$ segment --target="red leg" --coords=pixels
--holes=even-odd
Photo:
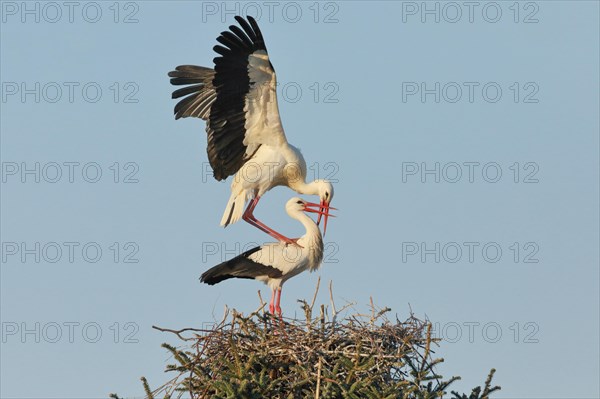
[[[276,291],[272,290],[272,294],[269,306],[269,310],[271,314],[274,314],[275,310],[274,300],[275,298],[275,292]]]
[[[268,230],[267,230],[263,227],[257,224],[255,219],[252,214],[252,212],[258,201],[257,198],[251,200],[247,208],[243,214],[242,219],[262,231],[268,234],[270,234]]]
[[[291,239],[286,237],[265,225],[265,224],[259,221],[254,217],[253,212],[255,208],[259,201],[260,197],[256,196],[249,204],[242,217],[243,220],[256,227],[262,231],[270,235],[279,241],[286,242],[284,243],[298,245],[295,241]]]
[[[277,297],[275,305],[275,310],[281,319],[282,313],[282,311],[280,305],[280,301],[282,289],[280,288],[279,288],[276,293]]]
[[[282,318],[282,311],[280,305],[281,291],[281,287],[273,291],[273,295],[271,299],[270,310],[272,315],[277,315],[279,320],[279,325],[281,332],[275,331],[275,334],[281,333],[287,337],[287,334],[285,330],[285,325]],[[275,303],[273,302],[275,298]],[[276,300],[275,297],[276,295]]]

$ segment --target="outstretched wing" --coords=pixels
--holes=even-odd
[[[172,99],[186,97],[177,103],[174,109],[175,119],[190,117],[197,117],[207,121],[210,114],[210,109],[216,97],[216,93],[212,84],[215,73],[214,69],[191,65],[182,65],[177,67],[175,71],[171,71],[168,75],[171,77],[170,83],[174,85],[186,85],[186,87],[176,90],[172,94]]]
[[[213,48],[219,55],[214,60],[215,66],[214,71],[204,68],[194,77],[188,73],[190,66],[181,66],[171,73],[173,84],[195,84],[174,92],[174,98],[189,95],[178,103],[175,110],[176,118],[181,117],[194,116],[207,120],[208,157],[216,180],[222,180],[235,173],[251,158],[261,145],[279,145],[286,142],[278,110],[276,91],[276,75],[268,56],[262,34],[254,18],[248,16],[246,20],[236,15],[236,20],[240,26],[232,25],[216,39],[220,43]],[[211,81],[206,80],[212,71],[214,75]]]

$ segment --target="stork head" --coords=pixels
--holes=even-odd
[[[292,197],[286,204],[286,210],[288,214],[292,214],[300,212],[307,212],[316,213],[319,215],[319,219],[323,214],[326,218],[331,216],[328,211],[330,208],[323,209],[321,204],[314,203],[308,202],[298,197]]]
[[[305,208],[306,201],[298,197],[294,197],[287,201],[286,206],[286,211],[290,214],[296,213],[299,212],[303,212]]]
[[[317,225],[319,225],[321,220],[321,216],[325,215],[324,220],[323,232],[325,236],[327,226],[328,216],[328,211],[336,208],[330,208],[330,204],[334,196],[334,192],[333,185],[327,180],[320,179],[315,181],[314,183],[317,187],[317,193],[320,199],[320,211],[317,221]]]

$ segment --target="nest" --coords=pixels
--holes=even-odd
[[[147,398],[271,398],[283,399],[306,398],[436,398],[444,396],[449,385],[460,378],[455,376],[445,380],[435,372],[435,366],[444,360],[433,358],[432,347],[437,345],[439,340],[431,337],[431,324],[411,315],[406,321],[388,319],[390,308],[378,309],[371,303],[371,314],[352,314],[339,320],[332,298],[331,307],[320,306],[315,316],[313,302],[299,301],[305,318],[293,319],[281,319],[264,312],[264,302],[257,311],[246,316],[234,310],[226,310],[223,320],[210,329],[188,328],[177,330],[154,327],[159,330],[173,333],[183,344],[179,347],[163,344],[177,362],[167,366],[167,371],[176,375],[158,389],[151,390],[146,380],[142,378]],[[500,387],[491,387],[492,369],[484,386],[473,389],[469,396],[452,392],[454,398],[467,399],[485,399]]]

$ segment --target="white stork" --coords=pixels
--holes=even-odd
[[[301,247],[286,244],[282,242],[266,243],[245,252],[232,259],[213,267],[201,275],[201,281],[209,285],[213,285],[230,278],[238,278],[253,279],[264,282],[271,288],[272,292],[269,309],[271,313],[277,313],[281,315],[280,300],[283,283],[306,270],[314,271],[319,268],[323,258],[323,242],[320,230],[316,223],[303,212],[312,212],[329,216],[327,212],[322,210],[320,204],[307,202],[295,196],[286,203],[286,210],[289,216],[301,222],[306,229],[306,233],[296,240]]]
[[[298,193],[320,196],[320,210],[327,211],[334,194],[332,184],[324,179],[306,183],[307,170],[305,161],[299,149],[288,143],[282,126],[278,109],[276,90],[276,75],[268,56],[261,32],[255,20],[248,15],[247,21],[239,16],[234,17],[242,28],[232,25],[216,39],[220,44],[213,48],[220,55],[214,58],[215,69],[190,65],[181,65],[169,73],[172,85],[188,85],[173,92],[172,98],[184,98],[177,103],[174,110],[175,118],[197,117],[206,121],[208,159],[213,170],[214,178],[219,181],[235,174],[231,186],[231,194],[221,221],[223,227],[242,219],[279,240],[289,243],[293,241],[265,225],[254,217],[253,212],[262,195],[275,186],[286,185]],[[324,212],[324,233],[327,226],[327,213]],[[317,226],[322,218],[319,214]],[[249,201],[248,207],[244,210],[245,204]]]

